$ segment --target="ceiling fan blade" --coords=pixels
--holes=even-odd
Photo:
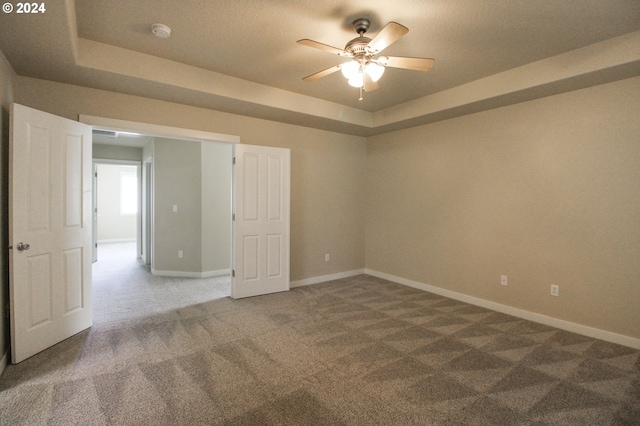
[[[297,40],[297,43],[303,45],[317,49],[342,56],[349,57],[353,56],[341,49],[334,47],[318,42],[308,39]]]
[[[378,89],[379,88],[379,84],[378,83],[373,81],[371,77],[367,74],[365,72],[364,79],[364,84],[363,88],[365,92],[370,92]]]
[[[429,58],[398,57],[380,56],[376,61],[381,65],[390,67],[414,70],[423,71],[427,71],[431,69],[435,63],[435,59]]]
[[[341,65],[336,65],[308,76],[302,79],[302,80],[307,81],[311,81],[324,77],[333,73],[336,72],[341,69]]]
[[[402,25],[392,21],[387,24],[369,43],[366,48],[370,53],[374,54],[378,53],[405,35],[410,30]]]

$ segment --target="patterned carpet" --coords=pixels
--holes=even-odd
[[[499,424],[515,425],[574,424],[587,425],[640,424],[640,351],[566,332],[364,275],[238,301],[212,293],[207,301],[184,305],[193,298],[202,297],[202,282],[195,282],[195,294],[189,295],[189,280],[174,280],[164,286],[175,293],[172,297],[154,295],[141,314],[113,308],[102,309],[102,320],[92,328],[16,366],[9,366],[0,379],[0,424],[120,425],[203,424],[247,425],[268,424],[314,425]],[[138,268],[129,282],[124,272],[118,276],[118,304],[126,299],[126,283],[146,289],[129,289],[137,297],[152,288]],[[162,308],[155,302],[165,299],[175,301],[174,308]],[[96,298],[96,304],[105,302],[109,291]],[[181,284],[185,293],[178,296]]]

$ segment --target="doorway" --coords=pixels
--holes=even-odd
[[[247,297],[289,290],[290,270],[290,171],[291,153],[289,149],[264,146],[255,146],[240,144],[240,138],[236,136],[100,117],[80,115],[78,120],[96,128],[132,131],[159,137],[203,142],[202,146],[212,146],[211,142],[229,146],[233,165],[229,174],[232,178],[230,208],[233,212],[233,221],[229,220],[232,235],[231,242],[226,247],[231,260],[227,263],[231,273],[231,298]],[[173,238],[166,238],[169,244],[161,244],[157,238],[166,235],[154,231],[160,229],[181,229],[180,223],[173,223],[173,227],[162,228],[159,222],[161,217],[167,218],[167,210],[176,213],[181,212],[180,203],[159,202],[158,195],[165,192],[157,190],[160,184],[159,173],[161,162],[156,152],[153,157],[153,195],[154,199],[152,247],[152,272],[166,274],[172,270],[164,271],[157,266],[161,257],[158,248],[168,249],[169,266],[179,266],[181,261],[176,261],[176,247],[178,259],[188,258],[187,252],[181,249]],[[182,149],[168,161],[173,164],[176,158],[185,154]],[[208,171],[216,169],[207,164],[201,170]],[[203,247],[196,246],[196,253],[203,253]],[[184,269],[176,268],[180,276],[184,276]],[[193,167],[187,166],[182,171],[192,171]],[[198,260],[196,256],[190,256],[191,261]],[[200,241],[216,240],[209,238]]]
[[[102,129],[94,129],[94,168],[104,171],[93,175],[99,184],[94,184],[94,198],[102,198],[106,208],[100,208],[94,200],[94,250],[103,242],[121,242],[129,239],[137,241],[136,256],[155,276],[208,277],[231,274],[231,251],[232,169],[233,145],[227,142],[208,141]],[[123,198],[126,194],[137,198],[137,205],[131,200],[126,206]],[[135,238],[131,236],[135,220]],[[128,166],[135,166],[135,171]]]
[[[95,313],[95,322],[121,320],[135,316],[181,307],[180,303],[201,303],[216,298],[229,296],[231,287],[230,273],[232,165],[233,147],[228,143],[198,141],[100,129],[94,130],[94,160],[97,176],[94,194],[97,199],[96,221],[97,261],[93,266]],[[126,208],[127,182],[135,184],[136,208]],[[131,262],[132,255],[137,262]]]
[[[99,246],[104,244],[127,243],[134,248],[132,256],[138,257],[142,247],[141,228],[141,178],[141,166],[140,161],[93,159],[93,232],[93,263],[98,261]]]

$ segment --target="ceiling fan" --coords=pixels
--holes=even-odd
[[[370,92],[379,88],[378,81],[384,72],[385,67],[390,67],[422,71],[429,71],[433,66],[436,60],[429,58],[397,57],[389,56],[380,56],[376,58],[373,57],[406,34],[409,30],[404,26],[393,21],[389,23],[371,39],[364,36],[370,25],[370,19],[360,18],[353,21],[353,28],[360,35],[347,43],[344,50],[308,39],[297,40],[299,44],[325,51],[347,58],[351,58],[351,61],[336,65],[303,78],[304,81],[312,81],[326,76],[341,70],[351,86],[360,88],[360,100],[363,100],[362,91]]]

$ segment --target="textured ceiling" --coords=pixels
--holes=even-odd
[[[79,36],[207,69],[251,81],[371,111],[385,108],[509,69],[623,34],[640,28],[638,1],[495,0],[491,1],[450,0],[446,1],[285,1],[135,0],[78,0],[76,6]],[[298,39],[308,38],[340,48],[357,35],[350,25],[356,17],[369,17],[374,25],[368,33],[375,33],[389,21],[396,21],[410,28],[410,33],[384,51],[388,55],[432,57],[437,61],[433,70],[427,73],[389,68],[381,81],[381,89],[366,95],[364,102],[358,102],[357,90],[347,85],[345,79],[338,73],[313,82],[302,82],[303,77],[343,61],[340,57],[295,44]],[[149,26],[156,21],[172,27],[172,36],[167,40],[160,40],[150,35]],[[636,15],[628,13],[636,5]]]
[[[47,2],[47,12],[40,16],[0,15],[0,48],[18,74],[169,100],[185,99],[191,104],[277,120],[362,134],[377,126],[369,122],[376,112],[382,112],[516,68],[640,30],[640,2],[636,0],[534,0],[406,0],[326,1],[280,0],[266,1],[244,0],[188,0],[68,0]],[[296,44],[297,39],[308,38],[340,48],[357,35],[351,27],[351,22],[358,17],[371,18],[372,26],[367,35],[373,37],[388,21],[396,21],[409,28],[410,32],[383,52],[388,55],[436,58],[435,68],[428,72],[388,69],[380,81],[380,90],[365,94],[363,101],[358,101],[358,90],[350,87],[339,72],[313,82],[302,82],[303,77],[344,61],[338,56]],[[292,105],[284,108],[275,100],[260,100],[261,96],[281,99],[281,104],[308,104],[308,110],[341,109],[336,115],[297,111]],[[173,35],[168,39],[159,39],[150,34],[150,25],[157,22],[171,26]],[[638,63],[627,67],[614,79],[637,74]],[[212,86],[220,86],[209,90],[185,81],[205,81],[210,78]],[[175,76],[176,84],[164,78],[163,69]],[[398,121],[414,124],[409,114]],[[175,63],[187,64],[190,68],[174,68]],[[317,108],[314,100],[329,101]],[[341,120],[345,114],[354,118]]]

